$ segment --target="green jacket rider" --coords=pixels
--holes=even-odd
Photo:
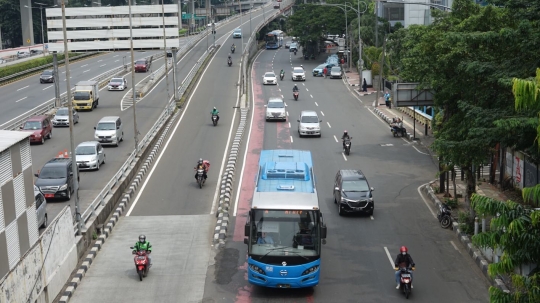
[[[152,246],[149,241],[146,241],[146,236],[141,234],[139,237],[139,241],[135,243],[135,244],[133,247],[133,251],[136,252],[140,251],[142,250],[147,252],[147,255],[150,266],[152,265],[152,262],[150,254],[152,250]]]
[[[215,116],[213,115],[217,116],[217,121],[219,121],[219,112],[215,106],[211,112],[211,116]]]

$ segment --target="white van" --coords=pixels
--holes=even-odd
[[[45,198],[39,189],[35,186],[34,185],[34,190],[35,202],[37,219],[39,228],[45,228],[47,225],[48,221],[47,210],[46,212],[47,203]]]
[[[101,119],[98,123],[96,127],[94,127],[95,131],[95,140],[99,142],[103,145],[111,145],[118,146],[119,142],[123,141],[123,125],[121,119],[117,116],[106,116]]]

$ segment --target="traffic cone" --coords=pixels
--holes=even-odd
[[[68,150],[66,149],[64,149],[64,156],[65,158],[69,158]]]

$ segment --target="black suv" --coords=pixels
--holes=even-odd
[[[71,158],[54,158],[47,162],[39,172],[35,175],[37,178],[35,184],[42,192],[47,200],[52,199],[65,199],[70,200],[74,190],[74,184],[72,168],[73,164]]]
[[[368,215],[372,215],[374,210],[374,202],[372,194],[374,188],[370,187],[364,174],[359,170],[339,170],[335,177],[334,192],[334,203],[338,204],[338,212],[340,216],[344,215],[346,213],[364,213]]]

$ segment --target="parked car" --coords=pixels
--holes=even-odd
[[[121,141],[123,141],[123,125],[120,117],[116,116],[108,116],[102,118],[94,128],[95,130],[94,138],[103,145],[113,145],[118,146]]]
[[[34,49],[33,48],[30,52],[30,55],[34,55],[41,54],[44,52],[42,50]]]
[[[74,190],[73,164],[71,158],[53,158],[46,163],[40,171],[34,175],[37,177],[35,184],[44,195],[45,199],[51,200],[52,199],[65,199],[70,200]]]
[[[339,170],[336,175],[333,194],[334,196],[334,201],[338,206],[338,214],[341,216],[347,213],[364,213],[371,216],[374,212],[373,187],[370,187],[364,174],[359,170],[348,169],[346,170]]]
[[[44,70],[40,76],[40,83],[53,83],[54,81],[54,74],[52,70]]]
[[[105,164],[106,156],[104,150],[102,146],[99,142],[95,141],[86,141],[88,142],[83,142],[78,145],[75,150],[76,158],[76,162],[80,170],[100,170],[100,165]]]
[[[343,74],[341,67],[337,66],[335,66],[331,68],[330,73],[330,78],[342,78]]]
[[[274,72],[266,72],[263,77],[263,85],[268,84],[276,84],[277,86],[277,78]]]
[[[47,205],[47,204],[46,200],[44,196],[41,192],[38,187],[34,185],[34,197],[36,212],[37,222],[38,228],[43,228],[47,227],[48,220],[47,209],[46,211]]]
[[[295,81],[304,81],[306,80],[305,73],[304,69],[301,67],[294,67],[292,73],[292,80]]]
[[[320,122],[323,122],[319,118],[317,112],[310,110],[301,111],[299,118],[296,122],[299,122],[298,127],[298,131],[299,137],[306,136],[316,136],[321,137],[321,131]]]
[[[20,128],[22,131],[31,132],[30,141],[32,143],[40,143],[44,145],[45,139],[52,139],[52,127],[51,122],[48,116],[43,115],[39,115],[35,116],[29,118]]]
[[[111,79],[108,85],[108,89],[109,91],[114,90],[125,90],[127,87],[127,81],[125,77],[116,77]]]
[[[151,61],[147,59],[140,59],[135,62],[135,72],[146,72],[150,69]]]
[[[57,111],[53,119],[52,120],[52,124],[54,127],[63,126],[69,126],[69,108],[67,107],[62,107],[57,110]],[[79,122],[79,116],[78,112],[74,109],[72,109],[72,119],[74,124],[78,124]]]
[[[324,76],[323,73],[325,67],[329,70],[335,65],[331,64],[324,63],[319,65],[315,68],[314,68],[312,72],[313,76]]]
[[[267,104],[266,106],[265,104],[266,110],[266,121],[275,120],[277,120],[286,121],[286,117],[285,104],[283,100],[279,98],[270,98]]]
[[[24,58],[29,56],[31,54],[28,52],[18,51],[17,54],[17,58]]]

